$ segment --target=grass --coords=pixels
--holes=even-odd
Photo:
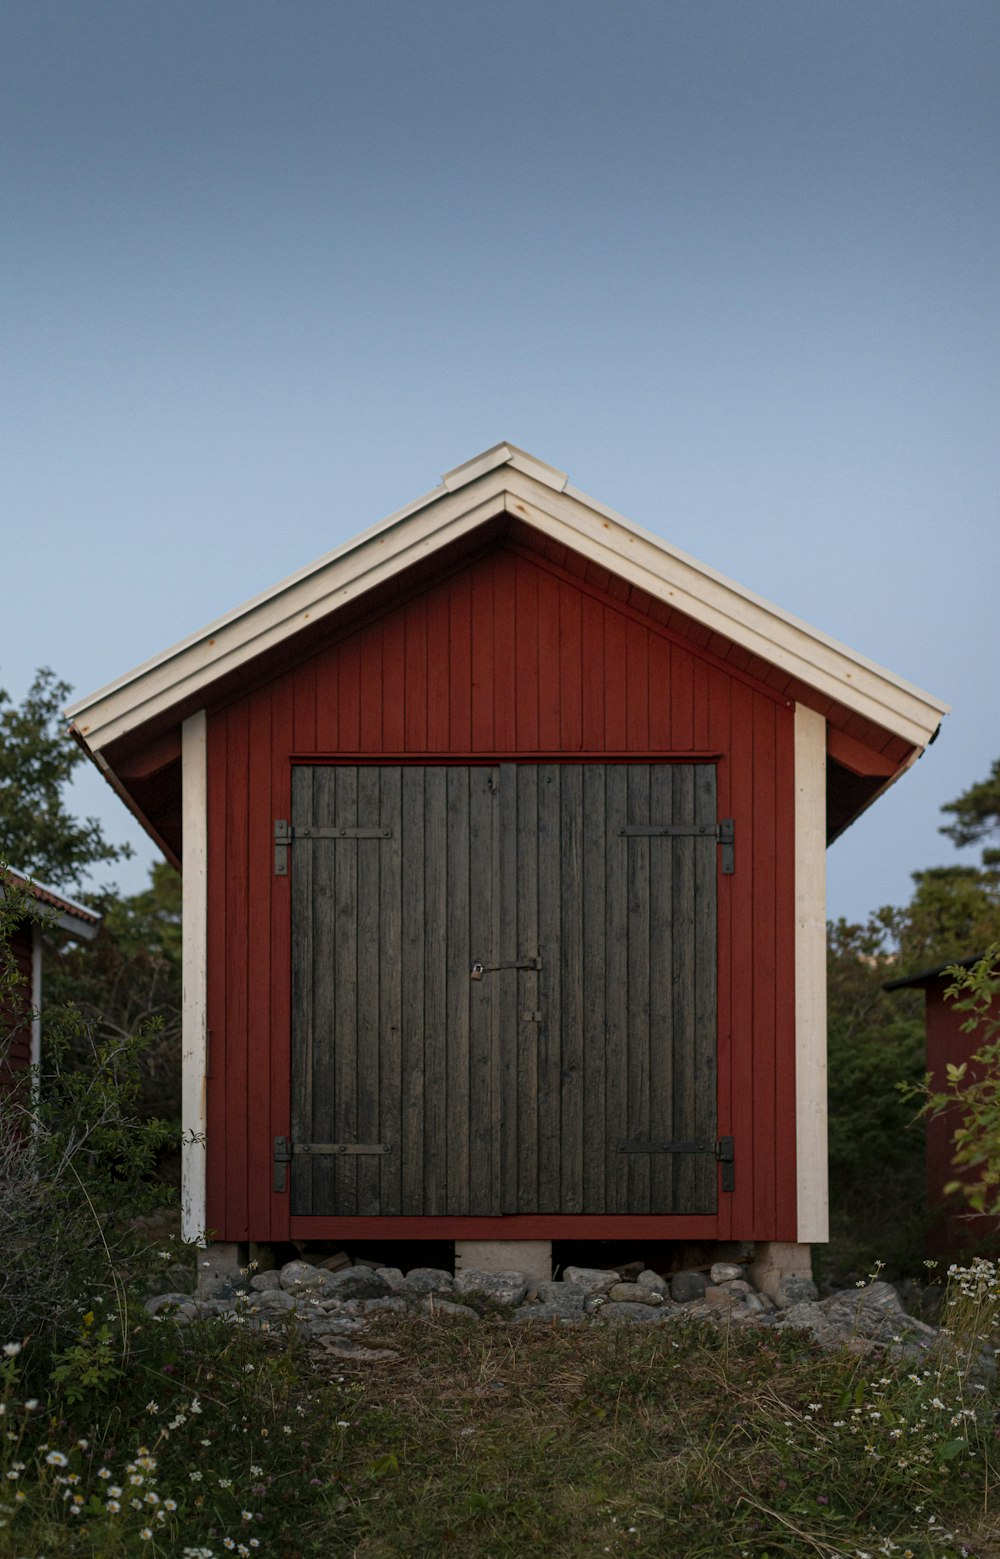
[[[504,1321],[382,1314],[362,1341],[391,1356],[361,1360],[335,1342],[268,1338],[218,1320],[183,1329],[132,1312],[126,1318],[127,1358],[121,1355],[122,1313],[84,1312],[75,1345],[33,1377],[31,1340],[10,1346],[3,1369],[6,1437],[0,1456],[0,1552],[16,1559],[111,1559],[139,1553],[206,1559],[232,1552],[302,1559],[331,1555],[378,1559],[401,1556],[644,1555],[699,1559],[820,1555],[1000,1556],[1000,1522],[991,1492],[1000,1474],[995,1409],[968,1379],[968,1347],[921,1368],[851,1353],[824,1354],[794,1335],[685,1322],[653,1327],[512,1326]],[[983,1324],[983,1305],[956,1289],[955,1329],[969,1335]]]

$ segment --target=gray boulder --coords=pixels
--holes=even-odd
[[[441,1269],[419,1267],[409,1270],[404,1280],[404,1290],[410,1294],[420,1296],[432,1294],[450,1294],[454,1287],[454,1279],[451,1274]]]
[[[773,1297],[780,1310],[803,1303],[811,1303],[818,1300],[818,1289],[811,1279],[797,1275],[785,1275],[778,1281]]]
[[[280,1269],[279,1278],[281,1288],[287,1291],[303,1291],[307,1289],[320,1290],[324,1285],[328,1274],[306,1262],[299,1260],[294,1260],[287,1263]]]
[[[281,1289],[281,1283],[280,1272],[276,1270],[267,1270],[269,1271],[256,1273],[250,1280],[249,1286],[252,1291],[261,1292]]]
[[[376,1272],[364,1267],[351,1267],[332,1273],[327,1271],[323,1275],[322,1294],[326,1300],[361,1300],[384,1297],[389,1291],[385,1280]]]
[[[564,1279],[567,1284],[581,1287],[589,1294],[607,1294],[613,1285],[621,1280],[618,1271],[570,1266],[564,1269]]]
[[[670,1291],[672,1299],[677,1303],[689,1303],[702,1300],[708,1285],[706,1275],[701,1272],[693,1270],[682,1270],[672,1275],[670,1282]]]
[[[585,1301],[588,1297],[587,1291],[580,1285],[564,1282],[544,1282],[538,1285],[538,1302],[545,1307],[554,1307],[561,1314],[573,1317],[583,1315]]]
[[[664,1301],[662,1294],[635,1283],[626,1283],[622,1282],[613,1286],[609,1293],[609,1301],[617,1303],[635,1303],[643,1306],[656,1307],[661,1307]]]
[[[528,1282],[526,1275],[514,1270],[491,1272],[475,1270],[465,1270],[456,1274],[453,1291],[458,1295],[481,1295],[500,1305],[515,1306],[522,1302],[527,1292]]]

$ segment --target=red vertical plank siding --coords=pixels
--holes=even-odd
[[[646,599],[600,571],[580,569],[575,576],[531,553],[498,547],[421,592],[411,594],[209,719],[209,1024],[212,1036],[208,1106],[210,1226],[226,1240],[288,1238],[288,1197],[271,1190],[272,1142],[290,1129],[290,880],[273,876],[273,819],[290,815],[291,762],[316,758],[399,756],[534,758],[537,754],[718,755],[718,815],[735,818],[736,875],[718,878],[718,1133],[736,1138],[736,1190],[720,1194],[717,1237],[795,1239],[793,712],[786,700],[694,644],[697,624],[688,637],[637,609]]]
[[[717,926],[718,948],[717,984],[718,1068],[718,1136],[734,1136],[732,1083],[733,1063],[732,944],[733,903],[741,888],[739,859],[737,855],[737,871],[731,876],[722,875],[720,860],[717,881]],[[709,747],[726,755],[719,762],[716,775],[718,817],[732,817],[732,763],[729,758],[731,750],[731,679],[712,667],[707,678]],[[719,1194],[719,1239],[733,1238],[733,1196]],[[738,1174],[747,1172],[752,1161],[747,1147],[741,1142],[738,1146]]]
[[[680,751],[694,747],[693,690],[693,656],[685,650],[674,647],[672,652],[671,693],[671,746]]]
[[[382,623],[375,623],[367,630],[360,658],[359,679],[360,708],[359,715],[359,742],[362,751],[378,751],[382,742],[382,687],[384,676],[382,653]]]
[[[755,1057],[754,999],[755,929],[753,828],[755,823],[752,783],[754,697],[746,687],[730,681],[731,719],[731,814],[735,828],[735,872],[732,880],[730,938],[730,970],[732,1013],[731,1118],[737,1162],[731,1216],[739,1238],[753,1238],[754,1182],[757,1164],[753,1104]]]
[[[604,627],[605,609],[601,603],[587,595],[582,597],[582,743],[584,751],[600,751],[604,745],[605,691]]]
[[[427,646],[427,603],[425,597],[418,597],[408,603],[405,610],[404,713],[405,751],[417,753],[426,750],[428,661]]]
[[[516,616],[515,561],[510,554],[502,553],[497,557],[494,573],[494,639],[493,652],[495,668],[494,687],[494,746],[501,751],[516,751]]]
[[[650,748],[655,751],[667,751],[670,747],[670,668],[671,646],[667,640],[658,635],[648,633],[648,735]],[[706,736],[705,749],[710,749],[714,746],[711,738]]]
[[[293,710],[293,750],[304,752],[320,750],[320,745],[317,739],[316,696],[317,667],[315,659],[309,659],[297,668],[294,675],[288,675],[282,679],[283,688],[289,689]]]
[[[382,682],[380,690],[383,751],[396,753],[405,751],[405,671],[406,649],[405,619],[401,610],[386,618],[382,625]],[[317,750],[331,752],[336,750],[317,741]]]
[[[337,749],[345,753],[358,752],[360,748],[360,697],[362,636],[354,635],[343,642],[338,660],[338,691],[337,700],[338,728]]]
[[[471,748],[476,754],[494,750],[494,682],[496,671],[493,658],[493,573],[479,568],[472,573],[472,631]]]
[[[629,750],[640,751],[650,746],[649,634],[639,622],[629,622],[626,639],[626,737]]]
[[[449,611],[449,661],[448,666],[449,734],[448,750],[456,753],[471,752],[472,658],[472,629],[471,580],[467,570],[455,578],[448,593]],[[395,749],[387,740],[385,750],[389,752],[402,750],[398,745]]]
[[[426,743],[429,750],[447,751],[449,742],[449,677],[440,672],[450,664],[449,608],[447,596],[442,592],[435,592],[427,598],[427,703]],[[373,689],[373,696],[377,698],[377,689]],[[378,750],[369,746],[368,751]]]
[[[538,694],[539,748],[544,751],[558,751],[560,746],[560,710],[558,670],[559,664],[559,584],[551,574],[539,572],[537,593],[538,611],[538,661],[539,689]]]
[[[539,712],[538,603],[538,571],[518,566],[514,572],[515,596],[515,641],[514,664],[516,713],[515,749],[527,753],[538,751]]]
[[[268,1124],[264,1139],[257,1144],[253,1159],[253,1173],[258,1176],[269,1197],[267,1228],[272,1239],[288,1239],[289,1196],[274,1192],[271,1157],[274,1136],[291,1134],[290,1103],[291,1047],[290,1022],[291,998],[291,958],[290,877],[273,876],[273,853],[269,828],[258,845],[262,855],[261,870],[269,885],[271,912],[270,920],[269,1053],[263,1059],[263,1070],[269,1078]],[[287,758],[293,744],[292,702],[282,690],[272,702],[270,770],[271,801],[274,816],[291,817],[291,766]]]
[[[580,591],[563,582],[559,594],[559,618],[560,750],[569,753],[582,750],[582,641],[581,598]]]
[[[606,610],[604,640],[605,699],[604,746],[607,750],[626,750],[628,742],[627,707],[627,646],[628,620],[618,612]]]
[[[247,866],[248,893],[247,966],[248,1001],[247,1010],[248,1217],[250,1228],[266,1226],[269,1221],[270,1177],[266,1173],[270,1142],[270,1082],[271,908],[270,893],[273,876],[270,846],[275,813],[271,798],[273,689],[263,689],[250,703],[249,714]]]

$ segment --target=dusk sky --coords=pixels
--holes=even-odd
[[[505,438],[567,472],[575,486],[953,706],[936,745],[829,853],[830,914],[855,918],[908,896],[912,869],[977,856],[940,837],[940,805],[985,774],[1000,750],[997,580],[1000,314],[1000,7],[995,0],[236,0],[0,0],[0,513],[3,527],[0,683],[17,702],[42,664],[87,694],[436,485],[441,473]],[[137,861],[106,874],[130,891],[142,885],[154,851],[96,773],[78,785],[74,803],[138,846]]]

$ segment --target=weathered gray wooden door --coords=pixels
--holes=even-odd
[[[293,778],[293,1212],[317,1214],[711,1213],[716,1207],[716,773],[711,765],[545,763],[489,766],[296,767]]]

